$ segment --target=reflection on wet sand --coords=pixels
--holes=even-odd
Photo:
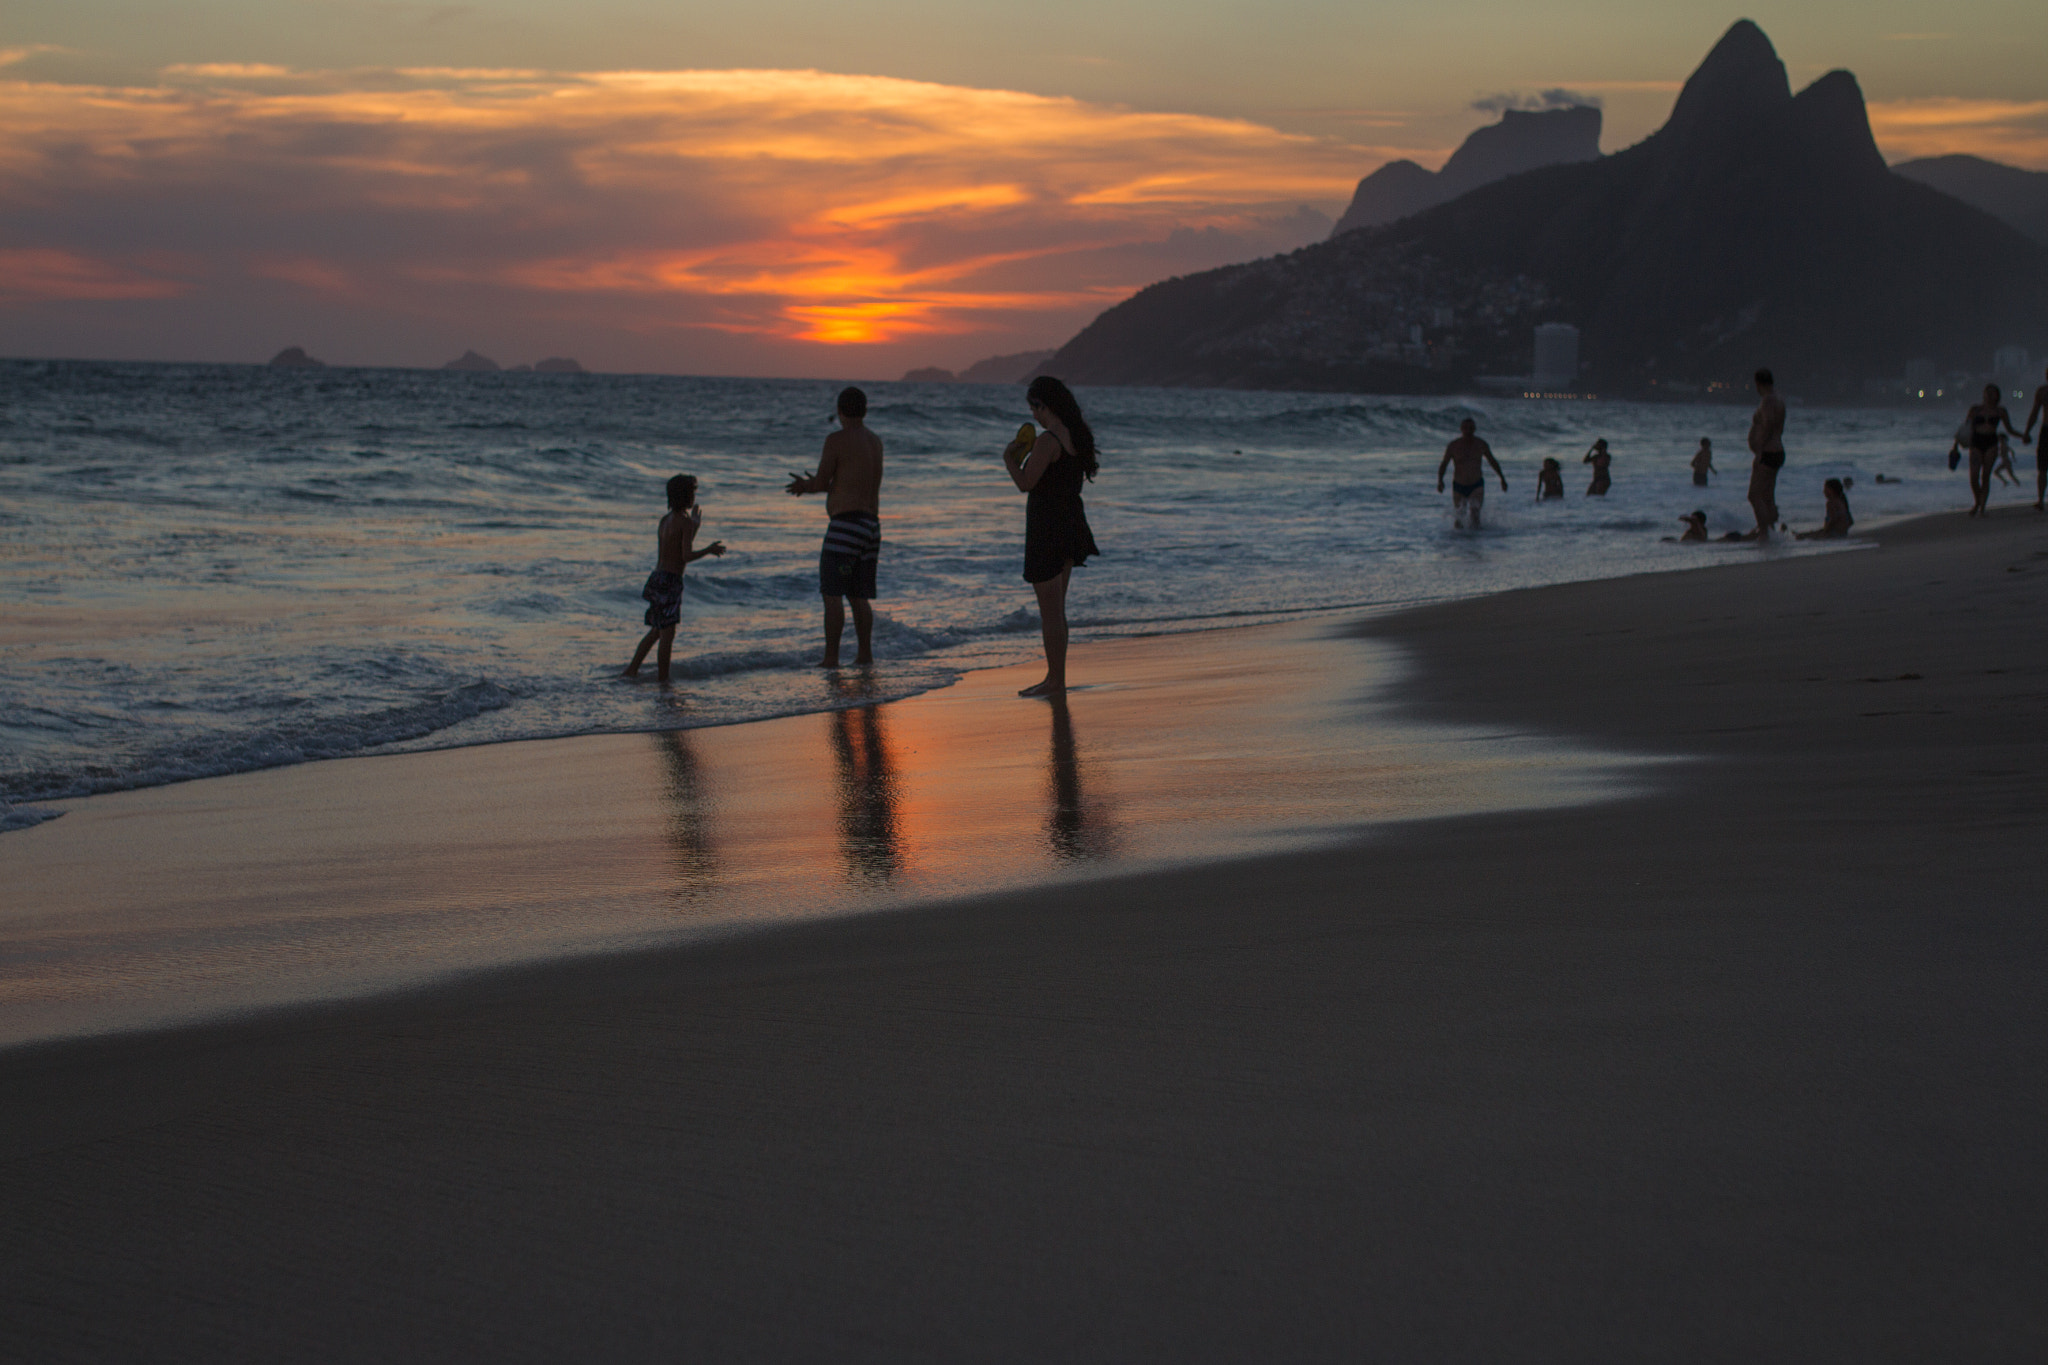
[[[1047,833],[1053,857],[1066,861],[1087,861],[1115,856],[1119,842],[1108,804],[1098,792],[1092,801],[1084,788],[1084,774],[1066,696],[1048,698],[1052,715],[1050,760],[1048,770],[1050,806]]]
[[[698,900],[714,889],[718,879],[718,858],[712,831],[713,805],[703,771],[687,731],[666,731],[652,736],[666,772],[667,821],[666,830],[678,875],[678,897],[685,900]]]
[[[888,882],[904,871],[899,815],[901,784],[887,738],[884,707],[869,705],[828,713],[831,741],[838,768],[839,819],[842,854],[850,882]]]

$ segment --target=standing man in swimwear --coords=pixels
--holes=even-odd
[[[786,490],[791,495],[825,492],[830,519],[821,550],[819,568],[824,610],[825,649],[820,667],[838,668],[847,601],[851,601],[857,637],[856,666],[872,664],[872,610],[881,538],[879,519],[879,489],[883,478],[884,442],[864,425],[868,399],[860,388],[847,387],[838,394],[836,409],[840,429],[826,436],[816,473],[793,473]]]
[[[1458,527],[1468,523],[1472,529],[1480,529],[1485,487],[1484,463],[1491,465],[1499,478],[1502,492],[1508,491],[1505,475],[1486,441],[1476,436],[1476,421],[1468,417],[1460,422],[1460,435],[1447,445],[1437,473],[1437,492],[1444,492],[1444,474],[1447,467],[1452,469],[1454,510]]]
[[[1754,382],[1760,400],[1752,420],[1747,442],[1754,456],[1748,498],[1756,519],[1755,539],[1767,541],[1779,518],[1774,486],[1786,458],[1783,441],[1786,412],[1785,403],[1776,395],[1773,374],[1768,368],[1755,371]]]
[[[2041,435],[2036,449],[2037,461],[2037,500],[2033,507],[2037,512],[2048,511],[2043,502],[2048,502],[2048,420],[2044,420]],[[2032,437],[2036,416],[2048,418],[2048,381],[2036,390],[2027,418],[2025,432],[2022,436],[2022,444]],[[2044,373],[2044,380],[2048,380],[2048,373]]]

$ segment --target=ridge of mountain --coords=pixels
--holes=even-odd
[[[1514,174],[1393,224],[1357,231],[1278,257],[1159,282],[1106,312],[1068,342],[1044,368],[1075,382],[1427,392],[1462,388],[1478,373],[1527,373],[1533,324],[1560,320],[1581,328],[1585,383],[1608,392],[1657,393],[1662,385],[1737,382],[1767,363],[1809,397],[1846,396],[1924,356],[1981,368],[2000,343],[2048,343],[2048,251],[1989,214],[1885,168],[1854,75],[1834,70],[1795,95],[1768,37],[1747,19],[1734,24],[1685,84],[1665,125],[1644,141],[1608,157]]]
[[[1359,181],[1350,205],[1329,236],[1394,222],[1502,178],[1544,166],[1597,159],[1603,113],[1594,106],[1577,105],[1542,111],[1505,110],[1500,122],[1480,128],[1468,136],[1439,172],[1432,172],[1408,159],[1390,161]]]
[[[2048,247],[2048,171],[2026,170],[1964,153],[1908,161],[1892,165],[1892,172],[1931,187],[1993,215],[2043,245]]]

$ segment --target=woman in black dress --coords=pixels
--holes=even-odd
[[[1044,375],[1033,380],[1026,395],[1039,431],[1024,430],[1004,451],[1004,463],[1017,488],[1027,494],[1024,578],[1034,586],[1041,620],[1048,675],[1043,681],[1020,691],[1022,697],[1062,694],[1066,686],[1065,668],[1068,634],[1064,606],[1071,570],[1099,552],[1086,519],[1081,493],[1082,484],[1096,475],[1098,462],[1093,434],[1066,384]]]

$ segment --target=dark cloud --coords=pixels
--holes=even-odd
[[[1470,107],[1476,111],[1498,114],[1508,110],[1537,111],[1581,106],[1600,108],[1603,102],[1600,96],[1578,92],[1563,88],[1552,88],[1534,93],[1504,93],[1492,95],[1473,101]]]

